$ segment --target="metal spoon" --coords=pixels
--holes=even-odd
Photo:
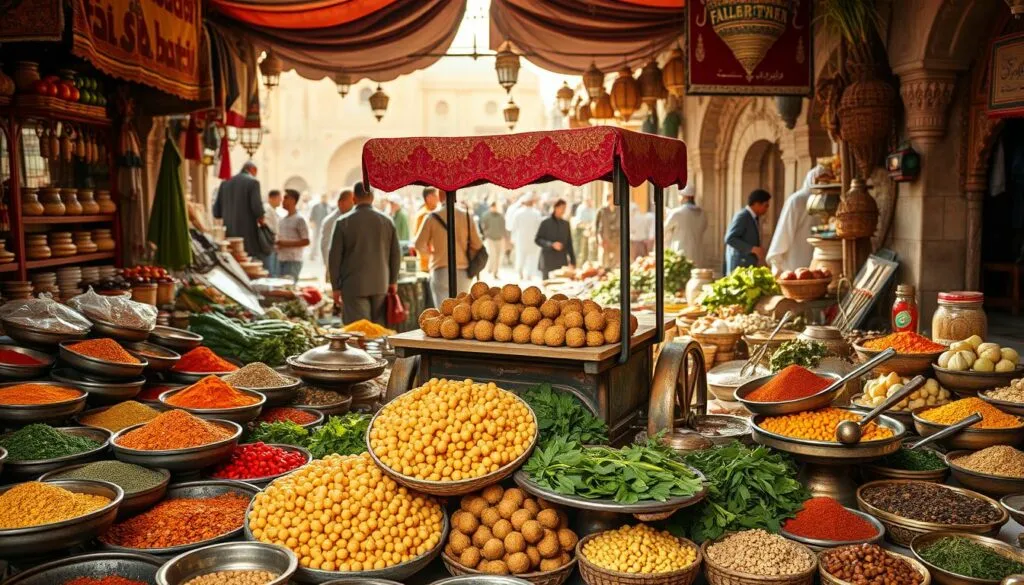
[[[884,411],[901,401],[926,383],[924,376],[918,375],[896,392],[889,396],[880,404],[863,417],[860,421],[843,420],[836,428],[836,437],[840,443],[850,445],[859,443],[862,437],[862,429]]]
[[[1018,574],[1013,575],[1009,575],[1003,579],[1000,585],[1024,585],[1024,575]]]
[[[888,348],[867,361],[857,366],[851,371],[846,374],[821,391],[815,394],[815,396],[834,392],[845,385],[849,381],[868,373],[871,370],[896,355],[896,351],[892,348]]]
[[[775,328],[764,343],[758,348],[741,368],[740,373],[740,378],[745,377],[745,371],[750,367],[751,371],[755,371],[758,363],[763,359],[768,350],[770,344],[783,327],[792,317],[792,311],[786,311]]]
[[[923,446],[958,433],[968,427],[982,420],[982,415],[976,412],[968,417],[956,423],[945,428],[940,431],[912,444],[904,445],[909,449],[916,449]]]

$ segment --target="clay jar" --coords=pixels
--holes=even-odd
[[[70,232],[53,232],[49,234],[49,247],[54,257],[65,257],[75,255],[78,251],[77,247],[72,241],[72,236]]]
[[[95,199],[99,206],[99,213],[104,214],[112,214],[116,212],[117,208],[116,204],[113,202],[110,191],[106,190],[97,190],[95,193]]]
[[[22,198],[21,197],[22,213],[23,216],[39,216],[43,215],[45,211],[44,206],[38,199],[38,188],[23,187],[21,190]]]
[[[116,245],[110,229],[96,229],[92,231],[92,240],[97,247],[97,250],[102,252],[115,250]]]
[[[40,75],[38,67],[38,63],[29,61],[19,61],[16,65],[14,76],[15,85],[19,93],[31,93],[33,88],[33,84],[40,79]]]
[[[47,187],[39,190],[39,199],[43,206],[44,210],[44,215],[55,216],[60,216],[65,215],[66,211],[65,205],[61,200],[60,193],[60,189],[53,187]]]
[[[86,215],[92,215],[100,213],[100,206],[94,198],[94,191],[91,189],[80,189],[78,192],[78,200],[81,205],[83,214]]]
[[[6,249],[6,239],[0,239],[0,264],[4,264],[12,262],[15,258],[15,254],[11,252]]]
[[[63,188],[61,192],[62,199],[65,206],[65,215],[77,216],[83,214],[83,207],[78,199],[78,191],[74,188]]]
[[[31,234],[26,236],[26,255],[29,260],[46,259],[52,257],[52,252],[47,243],[47,234]]]
[[[96,252],[98,248],[97,244],[93,241],[91,232],[87,231],[75,231],[73,234],[73,240],[78,252],[85,254]]]

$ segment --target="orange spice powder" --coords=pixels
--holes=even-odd
[[[871,350],[884,350],[891,347],[898,353],[908,354],[941,352],[947,350],[946,346],[935,342],[915,332],[909,331],[903,331],[870,340],[864,343],[864,347]]]
[[[39,383],[26,383],[0,388],[0,405],[31,405],[57,403],[80,397],[83,393],[75,389]]]
[[[129,364],[137,364],[142,363],[138,359],[127,351],[115,340],[108,338],[99,338],[81,341],[67,346],[67,349],[84,356],[104,360],[110,362]]]
[[[229,384],[218,377],[210,375],[205,377],[194,384],[174,394],[165,400],[166,404],[186,408],[209,409],[232,408],[250,405],[259,402],[258,398],[239,391]]]
[[[117,444],[125,448],[141,450],[169,450],[190,448],[204,445],[229,438],[232,434],[223,428],[181,410],[172,410],[163,413],[144,425],[126,433],[117,439]]]

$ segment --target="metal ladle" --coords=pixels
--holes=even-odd
[[[791,311],[787,311],[766,340],[756,351],[752,353],[750,357],[740,370],[740,378],[745,377],[745,373],[749,367],[751,372],[756,371],[757,364],[761,362],[766,354],[771,343],[784,326],[793,316]]]
[[[896,392],[889,396],[881,403],[858,421],[843,420],[836,428],[836,437],[840,443],[851,445],[859,443],[862,437],[863,428],[884,411],[901,401],[926,383],[925,376],[918,375],[911,380]]]
[[[981,421],[983,417],[980,413],[977,412],[964,419],[912,444],[906,445],[907,449],[916,449],[923,446],[958,433],[970,426]]]

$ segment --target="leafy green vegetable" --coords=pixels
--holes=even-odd
[[[769,365],[772,372],[777,372],[790,365],[796,364],[808,368],[817,368],[822,359],[827,356],[829,352],[827,346],[819,342],[801,340],[797,339],[785,342],[770,356]]]
[[[698,542],[719,537],[726,532],[754,528],[763,528],[772,532],[778,532],[783,521],[796,513],[810,494],[796,478],[796,468],[789,458],[762,445],[751,448],[736,441],[710,449],[691,453],[682,458],[685,462],[705,475],[709,485],[705,500],[670,519],[670,530],[679,535],[686,535]]]
[[[276,319],[265,319],[253,322],[246,322],[228,317],[215,311],[195,314],[190,317],[190,329],[204,336],[204,343],[217,354],[231,356],[245,363],[260,361],[272,367],[283,365],[286,357],[304,352],[313,346],[313,334],[304,324]]]
[[[556,493],[594,499],[613,499],[617,502],[627,504],[650,500],[665,501],[671,498],[691,496],[702,488],[701,479],[670,450],[659,443],[657,438],[651,439],[644,445],[634,445],[618,449],[603,446],[585,447],[576,441],[567,441],[564,437],[556,436],[545,447],[536,449],[523,469],[535,483]]]
[[[572,394],[556,391],[547,382],[523,393],[522,397],[534,411],[538,419],[539,443],[541,447],[555,437],[561,437],[568,441],[574,441],[584,444],[608,444],[607,425],[596,417]]]
[[[306,446],[314,457],[318,459],[330,454],[354,455],[366,452],[366,435],[371,417],[365,414],[350,413],[340,417],[336,416],[330,417],[324,425],[314,430],[307,442]]]
[[[750,313],[760,298],[767,295],[778,294],[780,289],[771,272],[767,267],[738,267],[731,274],[715,281],[711,286],[710,292],[705,295],[701,302],[704,307],[710,311],[723,307],[733,305],[743,306],[746,313]]]
[[[694,264],[682,253],[665,248],[663,265],[665,274],[664,291],[667,296],[684,290]],[[630,283],[631,293],[636,294],[650,293],[655,291],[656,277],[654,254],[640,257],[633,262],[630,268]],[[591,298],[599,304],[611,306],[619,304],[619,291],[620,275],[619,271],[613,271],[602,281],[591,290]]]
[[[247,442],[261,442],[269,444],[286,444],[296,446],[305,447],[309,433],[307,429],[292,421],[279,421],[277,422],[262,422],[253,427],[248,434]]]

